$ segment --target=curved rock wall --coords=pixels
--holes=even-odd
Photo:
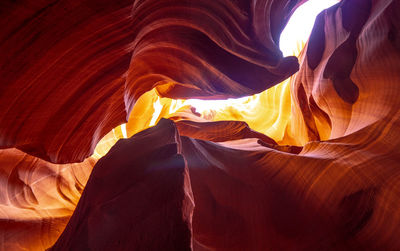
[[[172,247],[200,250],[319,250],[323,249],[344,250],[399,250],[400,169],[399,110],[400,55],[399,20],[400,5],[398,0],[344,0],[319,15],[309,40],[299,58],[299,71],[290,79],[291,113],[282,138],[284,142],[299,143],[305,147],[277,146],[273,140],[239,122],[207,122],[196,117],[193,111],[179,110],[171,117],[176,123],[161,121],[158,126],[135,135],[130,140],[142,140],[152,152],[173,141],[176,146],[168,157],[177,155],[176,173],[166,177],[181,184],[171,188],[171,202],[183,199],[188,203],[166,204],[166,214],[153,207],[158,203],[136,204],[112,195],[116,187],[152,187],[163,164],[154,157],[141,159],[150,178],[138,183],[139,171],[125,172],[124,152],[127,157],[143,150],[143,146],[128,147],[122,141],[112,148],[105,159],[120,155],[120,161],[99,161],[95,168],[112,176],[106,190],[89,176],[97,159],[87,157],[92,154],[99,140],[113,128],[127,120],[128,115],[144,122],[127,124],[129,137],[159,120],[147,115],[141,118],[140,97],[155,87],[159,95],[174,98],[199,97],[210,99],[244,96],[260,92],[278,83],[294,73],[298,66],[295,57],[283,58],[277,46],[279,34],[299,1],[92,1],[68,1],[7,1],[0,4],[0,23],[4,28],[0,33],[1,64],[0,107],[0,187],[1,250],[42,250],[54,244],[74,211],[73,218],[55,248],[81,240],[73,235],[77,226],[87,224],[91,231],[82,230],[89,242],[79,248],[126,247],[123,235],[108,235],[93,227],[93,222],[106,223],[110,213],[119,219],[114,227],[130,230],[129,225],[140,221],[122,209],[130,208],[135,212],[146,211],[149,224],[142,225],[150,230],[161,222],[166,234],[170,225],[183,228],[185,243],[173,242]],[[170,237],[147,242],[139,234],[133,245],[161,245]],[[161,183],[149,194],[161,197],[169,182]],[[164,129],[176,132],[171,142],[162,140]],[[140,189],[128,193],[134,201],[144,194]],[[120,211],[107,211],[101,205],[110,203]],[[91,214],[92,224],[78,219]],[[110,144],[122,136],[107,135]],[[142,111],[154,113],[154,108],[144,105]],[[88,178],[87,195],[80,198]],[[169,222],[164,220],[170,213],[176,216]],[[99,210],[91,210],[92,204],[99,205]]]

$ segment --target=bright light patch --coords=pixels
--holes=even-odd
[[[310,35],[316,16],[323,10],[339,2],[338,0],[310,0],[297,8],[282,33],[280,39],[280,48],[284,56],[297,56],[308,39]],[[229,107],[238,107],[251,100],[251,96],[236,99],[218,100],[208,100],[190,99],[186,100],[185,104],[188,104],[196,108],[196,111],[202,114],[208,113],[211,111],[225,110]]]
[[[151,120],[149,125],[152,126],[154,126],[156,124],[157,120],[159,117],[163,107],[160,101],[160,100],[159,96],[156,101],[156,102],[153,103],[154,112]]]
[[[186,100],[185,104],[190,105],[196,108],[196,112],[202,114],[207,111],[214,110],[216,111],[227,107],[230,106],[240,105],[246,102],[250,97],[244,97],[242,98],[233,99],[219,100],[210,100],[190,99]]]
[[[285,28],[281,34],[280,41],[280,48],[284,56],[288,56],[295,55],[298,46],[307,41],[311,33],[315,20],[316,16],[323,10],[332,6],[338,2],[338,0],[309,0],[309,1],[300,6],[293,14]]]
[[[121,129],[123,137],[124,138],[128,138],[127,133],[126,127],[126,123],[122,124],[121,125]]]

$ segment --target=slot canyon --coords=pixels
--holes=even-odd
[[[400,0],[342,0],[317,14],[310,34],[292,55],[283,55],[280,46],[281,34],[296,10],[307,4],[305,0],[1,0],[0,6],[0,250],[193,250],[197,251],[290,250],[400,250]],[[222,100],[227,102],[222,107],[216,104]]]

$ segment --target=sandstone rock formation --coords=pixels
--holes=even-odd
[[[2,82],[0,86],[0,250],[88,250],[349,250],[398,250],[400,229],[400,86],[400,2],[396,0],[344,0],[319,14],[310,37],[299,57],[283,57],[278,47],[279,35],[293,12],[303,1],[276,0],[232,1],[131,0],[109,1],[37,1],[26,0],[0,2],[0,51],[0,74]],[[225,115],[213,120],[203,118],[190,107],[174,108],[174,101],[159,97],[218,99],[256,94],[278,84],[290,76],[286,86],[291,92],[281,92],[286,102],[277,102],[273,121],[258,124],[257,130],[249,120],[266,121],[273,115],[260,108],[236,116],[248,124]],[[268,126],[284,126],[271,134]],[[270,101],[264,96],[262,105]]]
[[[180,147],[178,145],[180,139],[171,121],[163,119],[157,126],[143,131],[128,139],[120,140],[105,157],[98,161],[90,177],[80,200],[65,230],[52,249],[59,250],[189,250],[191,246],[191,220],[193,212],[193,197],[187,169],[183,156],[179,154]],[[140,149],[140,151],[131,151],[134,149]]]

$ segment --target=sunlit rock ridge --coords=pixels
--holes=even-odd
[[[279,49],[279,36],[293,12],[306,1],[272,0],[210,0],[73,1],[10,1],[0,2],[0,147],[0,250],[367,250],[400,250],[400,244],[400,76],[400,2],[396,0],[343,0],[318,15],[309,39],[298,57],[284,57]],[[218,113],[201,113],[184,101],[189,98],[210,99],[240,98],[250,96],[242,108],[230,108]]]

